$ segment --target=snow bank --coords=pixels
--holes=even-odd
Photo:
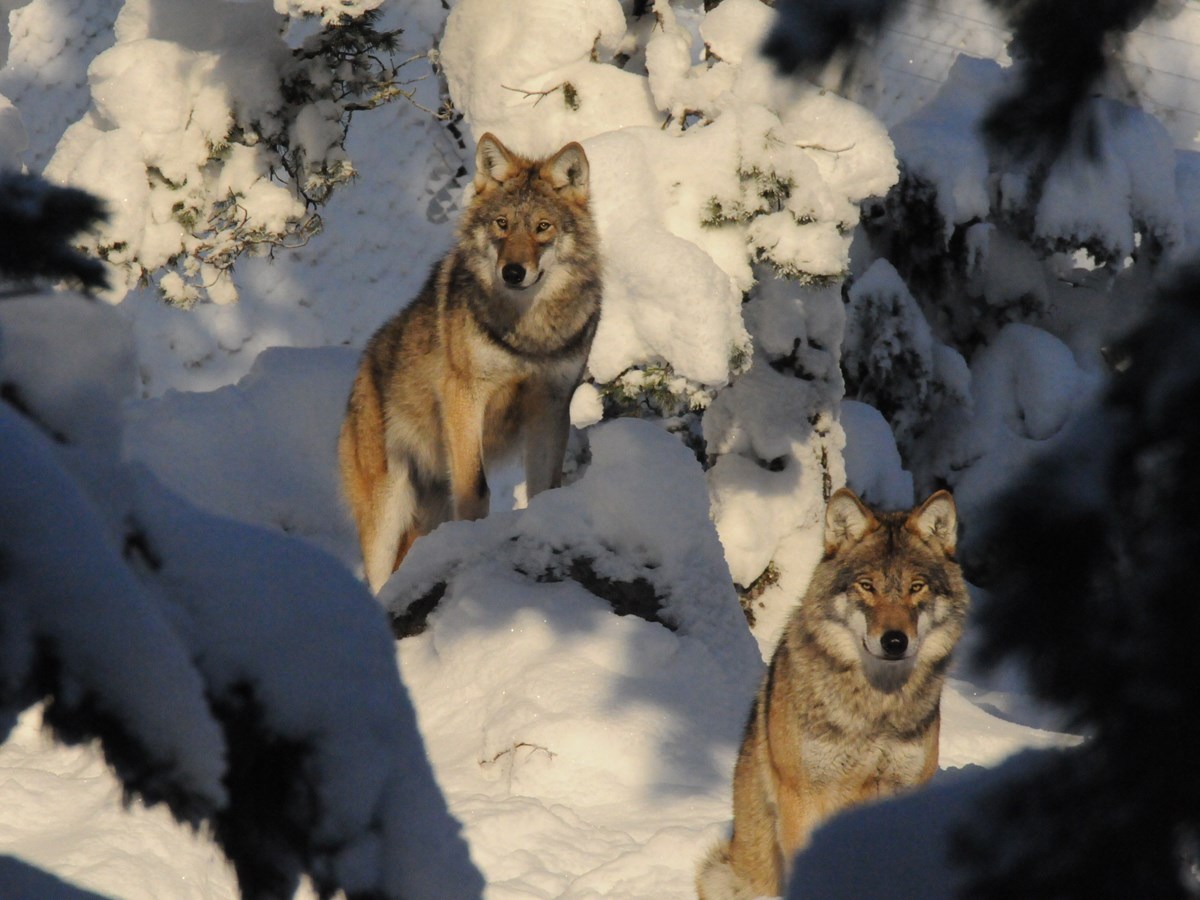
[[[158,478],[207,511],[309,539],[345,559],[353,559],[358,544],[347,538],[348,513],[340,497],[336,461],[337,436],[359,353],[345,348],[317,348],[309,351],[279,346],[257,355],[250,373],[237,384],[207,392],[172,392],[130,406],[124,440],[126,456],[148,466]]]
[[[501,562],[482,560],[455,576],[424,634],[403,640],[398,651],[405,680],[427,686],[417,697],[419,718],[452,808],[471,824],[466,835],[477,863],[489,873],[489,897],[547,896],[580,898],[600,894],[667,897],[690,897],[692,869],[708,838],[695,813],[704,809],[710,821],[727,816],[728,782],[740,729],[762,665],[744,626],[726,637],[744,636],[723,648],[711,649],[697,638],[633,616],[615,617],[607,604],[572,581],[536,586]]]
[[[475,860],[490,874],[489,897],[619,895],[688,897],[694,862],[712,836],[695,822],[697,808],[716,820],[727,814],[729,773],[744,717],[763,666],[735,596],[709,516],[704,480],[696,462],[674,437],[646,422],[623,420],[600,426],[591,433],[592,463],[576,484],[536,496],[527,509],[474,522],[452,523],[417,541],[404,564],[379,595],[395,613],[437,584],[440,597],[423,634],[402,640],[398,650],[405,682],[426,686],[416,695],[420,723],[453,809],[471,824],[467,834]],[[652,595],[662,604],[652,622],[635,615],[613,616],[613,604]]]
[[[953,900],[957,895],[960,876],[947,855],[956,828],[974,814],[981,799],[1030,768],[1032,757],[1019,758],[992,772],[976,766],[951,776],[938,776],[928,788],[906,796],[850,811],[831,820],[816,832],[809,848],[797,856],[793,878],[786,896],[791,900],[819,897],[823,900],[907,900],[916,896],[926,900]],[[862,848],[872,847],[871,865],[862,865]]]

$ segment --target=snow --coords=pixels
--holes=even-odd
[[[731,770],[749,702],[786,615],[819,555],[824,489],[845,483],[883,507],[911,505],[917,466],[906,468],[904,430],[867,403],[843,399],[842,364],[858,353],[886,375],[895,341],[922,357],[930,415],[940,454],[920,467],[948,473],[965,522],[1041,452],[1057,445],[1100,390],[1100,329],[1057,307],[1041,323],[1004,322],[969,361],[941,341],[897,271],[883,260],[854,272],[850,304],[896,300],[889,329],[870,336],[848,320],[840,280],[852,272],[852,234],[862,201],[886,194],[904,169],[937,185],[945,233],[967,224],[977,294],[997,310],[1031,295],[1039,308],[1062,306],[1071,287],[992,222],[993,163],[973,130],[986,99],[1005,87],[1003,44],[987,29],[967,43],[985,58],[947,62],[923,109],[888,88],[872,111],[816,88],[779,81],[755,48],[772,21],[758,0],[653,4],[662,22],[629,26],[617,0],[529,0],[520,4],[459,0],[436,54],[466,125],[464,142],[405,101],[356,117],[344,153],[360,174],[321,210],[326,229],[301,248],[239,262],[233,280],[204,300],[192,281],[168,271],[156,288],[196,306],[177,309],[122,275],[108,305],[48,294],[0,305],[0,367],[65,446],[2,403],[0,429],[14,476],[0,480],[10,592],[23,601],[0,608],[0,683],[29,666],[35,635],[52,634],[68,646],[66,685],[103,686],[102,702],[157,756],[185,775],[199,804],[221,806],[227,745],[205,699],[251,679],[279,733],[313,739],[319,839],[338,846],[324,863],[346,885],[412,889],[414,895],[510,897],[691,897],[695,859],[729,827]],[[518,474],[506,473],[514,497],[483,521],[451,523],[419,542],[373,606],[360,582],[356,538],[338,493],[334,444],[359,349],[374,328],[413,295],[451,239],[472,141],[486,131],[534,156],[580,139],[590,159],[592,205],[604,243],[605,305],[587,374],[572,403],[573,453],[566,486],[523,503]],[[275,14],[332,16],[376,3],[141,1],[63,7],[37,0],[12,13],[12,43],[0,85],[0,163],[25,165],[104,195],[130,258],[165,261],[182,246],[173,187],[146,181],[148,163],[168,180],[235,194],[275,228],[298,212],[253,146],[231,145],[217,174],[203,169],[233,116],[232,86],[264,115],[274,110],[272,56],[283,52]],[[236,880],[208,834],[177,826],[162,806],[124,797],[98,746],[49,742],[36,705],[12,723],[0,754],[0,885],[32,896],[236,897]],[[942,769],[929,790],[834,821],[800,865],[806,896],[947,896],[953,876],[935,847],[982,790],[1036,760],[1011,753],[1071,745],[1012,685],[993,685],[961,660],[943,699]],[[1101,168],[1065,167],[1050,180],[1036,219],[1041,236],[1129,254],[1142,227],[1173,252],[1196,242],[1200,218],[1177,198],[1200,192],[1200,167],[1153,118],[1098,101],[1107,119]],[[703,408],[704,461],[659,422],[603,418],[609,384],[646,385],[659,369],[688,408]],[[132,516],[155,540],[163,568],[150,574],[130,566],[121,539]],[[327,116],[311,112],[292,127],[297,142],[324,156],[341,154]],[[393,645],[386,623],[437,591],[424,631]],[[443,21],[436,3],[406,19],[408,49],[428,47]],[[748,629],[734,588],[759,584]],[[646,75],[611,64],[621,54],[645,61]],[[868,870],[859,863],[866,843],[886,848]],[[944,16],[975,15],[977,4],[956,0]],[[611,605],[631,596],[635,613],[616,616]]]
[[[915,177],[939,184],[938,197],[943,220],[947,229],[960,222],[986,217],[989,207],[987,188],[988,158],[980,132],[980,115],[989,99],[1000,95],[1003,69],[993,61],[960,56],[947,75],[946,83],[932,101],[892,130],[898,154]]]
[[[1002,329],[992,344],[980,353],[971,369],[972,410],[969,423],[947,447],[946,451],[958,464],[967,459],[973,461],[955,486],[955,496],[962,505],[977,508],[1027,466],[1031,460],[1066,437],[1065,425],[1075,416],[1086,410],[1103,383],[1097,373],[1084,370],[1064,343],[1046,331],[1014,322]]]
[[[912,474],[904,470],[891,429],[879,411],[868,404],[847,400],[841,406],[841,423],[846,434],[844,457],[847,483],[866,503],[887,508],[906,508],[915,504]]]
[[[1075,244],[1095,244],[1117,259],[1128,257],[1135,249],[1135,228],[1141,224],[1169,252],[1182,244],[1182,213],[1175,192],[1173,147],[1167,131],[1153,116],[1109,101],[1097,100],[1097,127],[1101,130],[1099,158],[1085,165],[1068,156],[1059,160],[1052,169],[1037,208],[1037,232],[1049,239]]]
[[[637,125],[658,126],[660,117],[652,102],[646,80],[609,66],[592,63],[593,50],[604,60],[613,57],[625,32],[624,16],[617,0],[531,0],[495,16],[490,0],[464,0],[456,5],[448,18],[439,56],[452,94],[478,137],[491,130],[511,149],[537,157],[551,153],[570,140],[581,140],[612,129]],[[571,85],[574,103],[564,88]]]

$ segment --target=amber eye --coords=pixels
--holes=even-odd
[[[546,220],[542,220],[537,223],[536,228],[537,233],[543,233],[547,231],[552,227],[552,223]]]
[[[915,595],[915,594],[919,593],[925,589],[927,585],[924,581],[919,580],[913,582],[910,588],[910,593]]]
[[[508,226],[508,219],[504,216],[499,216],[495,218],[494,223],[498,229],[502,231],[507,230]]]
[[[867,593],[874,593],[874,584],[868,579],[860,579],[857,583],[859,589]]]

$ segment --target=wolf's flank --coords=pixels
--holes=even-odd
[[[700,863],[696,884],[701,900],[728,900],[782,894],[793,858],[823,820],[850,806],[924,783],[937,771],[941,693],[952,650],[962,633],[969,599],[955,554],[957,525],[955,504],[948,493],[940,490],[914,510],[882,513],[867,508],[850,490],[841,489],[832,496],[825,511],[825,555],[816,568],[802,602],[791,615],[756,696],[735,767],[733,790],[733,837],[714,848]]]
[[[355,378],[339,440],[339,460],[343,487],[357,526],[368,584],[377,593],[417,539],[446,520],[483,518],[489,510],[488,465],[511,452],[523,451],[527,496],[559,485],[569,428],[568,403],[581,378],[600,313],[601,286],[598,241],[588,206],[589,166],[581,145],[572,142],[547,159],[533,160],[518,156],[489,133],[478,141],[474,195],[459,224],[456,246],[437,264],[418,297],[370,338]]]

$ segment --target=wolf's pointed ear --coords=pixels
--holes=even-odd
[[[911,513],[906,523],[906,527],[924,540],[932,540],[941,545],[948,557],[954,555],[956,549],[957,531],[957,517],[956,506],[950,493],[944,490],[939,490],[928,498],[922,505]]]
[[[878,521],[870,510],[862,503],[854,492],[847,488],[841,488],[832,495],[827,505],[825,520],[825,546],[827,555],[831,555],[847,544],[858,541],[878,526]]]
[[[480,139],[477,145],[476,160],[476,171],[474,186],[477,194],[483,194],[489,189],[507,180],[517,170],[517,163],[514,154],[510,151],[492,133],[486,133]]]
[[[582,146],[576,142],[571,142],[565,146],[543,164],[540,176],[568,200],[581,204],[587,202],[589,191],[589,164]]]

